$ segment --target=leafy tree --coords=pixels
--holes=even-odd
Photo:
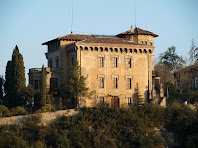
[[[4,81],[3,76],[0,76],[0,104],[2,104],[3,100],[4,90],[3,89]]]
[[[40,101],[41,106],[44,106],[46,103],[46,79],[45,72],[46,74],[45,69],[43,64],[42,68],[42,72],[41,85],[41,91],[40,89],[41,93],[41,103]]]
[[[183,67],[183,66],[186,62],[183,60],[182,56],[178,56],[176,52],[176,47],[172,46],[168,48],[168,50],[163,53],[160,54],[160,62],[163,66],[167,66],[171,71],[175,71]]]
[[[12,57],[12,61],[8,61],[6,69],[6,74],[5,87],[6,99],[5,104],[7,104],[10,108],[14,107],[19,106],[22,104],[21,94],[22,90],[26,87],[25,80],[26,82],[25,75],[25,69],[23,60],[23,56],[20,54],[17,44],[15,48],[13,51]]]
[[[161,79],[162,84],[165,84],[167,82],[174,82],[174,75],[173,75],[168,67],[163,65],[159,63],[156,65],[155,65],[154,69],[157,73],[157,75],[159,75]]]
[[[22,104],[21,105],[25,106],[27,108],[28,112],[32,112],[32,107],[34,94],[35,92],[32,85],[27,85],[29,86],[25,87],[21,93],[21,98]]]
[[[195,44],[195,40],[193,38],[191,44],[191,45],[189,53],[190,57],[190,64],[194,64],[198,59],[198,48]]]

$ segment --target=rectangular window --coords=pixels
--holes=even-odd
[[[99,77],[99,88],[104,88],[104,77]]]
[[[99,57],[99,67],[104,67],[104,57]]]
[[[130,97],[125,98],[127,99],[127,103],[129,107],[130,106],[132,105],[132,98]]]
[[[59,58],[56,58],[56,68],[59,68]]]
[[[118,65],[118,58],[117,57],[113,57],[112,60],[112,67],[117,67]]]
[[[56,78],[50,78],[50,92],[54,94],[57,94],[58,88],[58,79]]]
[[[71,59],[72,66],[73,64],[73,67],[75,63],[74,58],[73,56]]]
[[[39,88],[41,88],[41,86],[42,80],[40,78],[39,83]]]
[[[129,78],[126,78],[126,87],[127,89],[131,89],[132,87],[131,83],[132,81],[131,80],[133,79]]]
[[[116,89],[118,88],[118,78],[117,77],[113,77],[113,88]]]
[[[131,68],[131,58],[126,58],[126,68]]]
[[[34,80],[34,89],[38,89],[39,88],[38,85],[38,80]]]
[[[104,103],[104,97],[100,96],[99,99],[99,103]]]
[[[52,60],[49,60],[49,64],[48,67],[52,68]]]
[[[33,80],[31,80],[30,83],[33,87]]]

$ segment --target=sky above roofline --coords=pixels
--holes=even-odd
[[[72,0],[35,0],[31,1],[23,0],[0,0],[0,42],[1,46],[0,63],[0,75],[5,75],[5,69],[7,61],[11,59],[12,52],[15,46],[18,45],[20,51],[23,55],[26,69],[26,79],[28,79],[28,68],[41,67],[43,63],[47,67],[47,61],[44,53],[47,52],[47,47],[41,45],[42,43],[71,33],[72,7]],[[169,46],[176,46],[176,52],[184,57],[188,57],[188,53],[190,48],[193,37],[198,45],[198,8],[197,10],[198,0],[148,0],[136,0],[136,26],[142,29],[150,31],[159,35],[160,36],[154,39],[154,44],[156,47],[154,54],[156,60],[160,53],[164,52]],[[131,25],[135,26],[134,22],[134,0],[128,0],[121,1],[109,0],[91,1],[89,0],[73,0],[73,22],[72,31],[76,34],[88,34],[111,35],[116,35],[130,29]]]

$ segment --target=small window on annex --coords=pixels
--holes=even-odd
[[[112,60],[112,67],[118,67],[118,58],[117,57],[113,57]]]
[[[38,80],[34,80],[34,89],[39,89],[39,85]]]
[[[131,68],[131,58],[126,58],[126,68]]]
[[[104,67],[104,57],[100,57],[98,58],[99,60],[99,67]]]
[[[99,98],[99,103],[104,103],[104,98],[105,97],[101,96]]]

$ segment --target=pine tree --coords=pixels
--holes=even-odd
[[[6,68],[6,75],[5,84],[4,84],[6,96],[5,99],[5,103],[8,107],[12,108],[13,107],[20,106],[22,102],[21,94],[22,92],[25,88],[26,87],[25,70],[23,59],[23,57],[20,53],[17,44],[15,48],[13,51],[12,57],[12,61],[8,61]]]
[[[133,99],[134,97],[133,102],[134,100],[134,105],[138,105],[138,106],[143,104],[143,98],[141,98],[142,94],[141,96],[139,92],[139,87],[137,82],[136,84],[136,88],[134,89],[135,91]]]
[[[41,93],[41,103],[40,101],[41,106],[44,106],[46,103],[46,82],[45,69],[43,64],[42,68],[42,72],[41,85],[41,91],[40,89]]]
[[[89,95],[89,88],[85,86],[87,85],[85,83],[86,77],[82,76],[81,77],[81,72],[80,67],[78,63],[78,62],[77,60],[73,66],[72,66],[70,75],[68,77],[68,82],[67,89],[68,95],[71,97],[69,98],[74,100],[74,106],[77,107],[78,107],[81,100],[78,99],[85,96],[87,96]]]

